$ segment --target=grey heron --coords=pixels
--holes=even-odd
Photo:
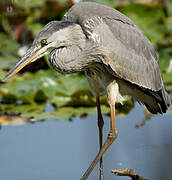
[[[165,89],[158,63],[158,58],[154,49],[151,43],[130,19],[115,9],[97,3],[89,2],[80,2],[71,7],[62,21],[51,21],[42,29],[35,39],[31,47],[26,53],[14,66],[3,79],[5,81],[10,77],[17,73],[21,69],[28,64],[49,53],[50,53],[49,60],[54,69],[62,73],[72,73],[84,71],[90,85],[92,92],[96,99],[97,104],[100,150],[95,158],[81,179],[86,180],[97,163],[100,160],[100,180],[103,180],[103,164],[102,157],[104,153],[117,137],[117,130],[115,116],[115,105],[116,101],[120,101],[123,95],[129,95],[142,104],[146,106],[149,111],[154,114],[161,113],[165,113],[172,102]],[[110,130],[104,145],[102,141],[104,123],[101,111],[99,97],[104,92],[107,96],[108,101],[110,108]]]

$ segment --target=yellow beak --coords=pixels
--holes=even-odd
[[[26,53],[14,66],[14,67],[11,68],[7,74],[2,80],[3,81],[5,81],[16,74],[18,72],[24,67],[28,64],[38,59],[46,54],[47,50],[47,48],[45,47],[41,48],[41,49],[34,46],[32,46]]]

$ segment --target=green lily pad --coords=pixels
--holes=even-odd
[[[2,112],[9,116],[14,116],[15,118],[17,114],[17,119],[19,119],[28,122],[32,122],[46,120],[48,119],[49,121],[50,119],[57,120],[70,120],[74,117],[79,116],[82,118],[86,117],[88,115],[93,114],[97,114],[97,109],[95,106],[89,107],[74,107],[70,106],[62,107],[55,109],[51,111],[45,111],[46,104],[45,103],[41,104],[37,104],[31,105],[32,104],[19,105],[9,104],[11,105],[4,104],[0,106],[0,112]],[[130,103],[126,103],[125,107],[126,111],[122,108],[117,107],[116,116],[117,117],[125,116],[128,112],[127,109],[130,110],[133,108],[134,103],[131,100]],[[104,105],[102,105],[101,108],[103,114],[105,114],[109,115],[110,111],[110,109],[108,106]],[[6,124],[6,121],[3,123]]]
[[[4,112],[8,114],[15,113],[20,114],[20,116],[27,120],[33,120],[58,119],[70,119],[73,117],[78,116],[84,117],[89,114],[97,114],[95,99],[90,92],[88,83],[84,75],[74,74],[66,75],[62,75],[51,70],[42,70],[35,73],[26,73],[22,75],[17,75],[13,78],[10,79],[8,83],[2,84],[0,86],[0,91],[1,99],[2,103],[0,107],[0,112]],[[129,112],[133,107],[133,102],[131,99],[127,99],[124,102],[124,109],[121,105],[117,105],[117,115],[121,116]],[[108,115],[110,110],[107,104],[106,96],[101,96],[102,112]],[[48,102],[53,105],[54,109],[50,112],[45,110],[47,101]],[[1,71],[1,76],[4,76],[4,71]]]
[[[4,96],[6,99],[9,97],[14,99],[23,101],[25,103],[33,103],[38,101],[45,102],[48,100],[58,106],[64,105],[64,103],[67,103],[72,104],[73,100],[77,101],[77,97],[81,100],[77,102],[79,102],[83,101],[84,103],[89,104],[91,104],[86,101],[90,101],[92,96],[89,91],[89,86],[87,81],[84,75],[70,74],[72,75],[63,75],[59,74],[52,70],[41,70],[37,72],[33,74],[34,73],[25,73],[23,76],[19,75],[15,76],[15,78],[9,80],[9,82],[4,84],[0,86],[0,94]],[[84,93],[78,93],[85,90],[85,95],[83,95]],[[1,73],[1,78],[3,73],[4,76],[3,70]],[[73,104],[77,104],[76,102]]]

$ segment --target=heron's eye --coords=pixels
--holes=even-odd
[[[41,46],[45,46],[47,43],[46,39],[42,39],[41,42]]]

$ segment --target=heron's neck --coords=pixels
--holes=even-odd
[[[65,48],[56,49],[51,52],[50,59],[49,59],[51,64],[58,72],[65,73],[71,73],[79,71],[81,71],[83,64],[80,65],[80,62],[77,62],[77,58],[80,54],[81,52],[80,48],[76,47],[67,47],[69,48],[63,47]]]
[[[82,47],[80,42],[80,46],[76,45],[71,46],[66,48],[56,49],[51,52],[50,59],[49,57],[50,62],[55,69],[56,70],[61,73],[73,73],[82,71],[87,68],[95,62],[97,62],[99,61],[98,56],[100,55],[101,57],[101,53],[99,54],[97,54],[98,51],[91,46],[90,47],[85,46],[84,41]]]

